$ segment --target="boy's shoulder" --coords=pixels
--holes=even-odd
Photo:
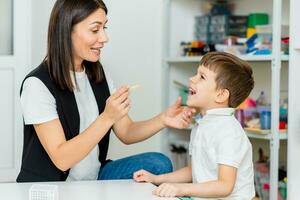
[[[202,123],[201,120],[198,126],[201,128],[202,126],[204,129],[209,128],[218,129],[222,132],[226,132],[229,130],[242,131],[242,132],[244,131],[241,125],[237,119],[233,116],[221,116],[221,117],[206,119],[204,119]]]
[[[202,134],[203,136],[204,137],[210,141],[214,141],[218,143],[217,141],[221,141],[225,139],[234,138],[247,139],[246,133],[238,121],[234,116],[231,117],[220,117],[217,119],[213,119],[198,125],[199,126],[194,129],[195,132],[196,130],[197,134]]]

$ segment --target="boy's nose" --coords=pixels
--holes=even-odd
[[[195,76],[193,76],[189,78],[190,82],[193,82]]]

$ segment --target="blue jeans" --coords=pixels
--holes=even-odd
[[[113,161],[109,162],[103,167],[99,170],[98,180],[102,180],[125,179],[133,179],[133,173],[141,169],[146,170],[156,175],[172,172],[172,164],[169,158],[160,153],[150,152],[148,153],[144,153],[128,157]]]

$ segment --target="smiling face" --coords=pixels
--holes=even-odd
[[[209,107],[212,102],[214,102],[215,93],[216,93],[215,73],[207,68],[202,66],[199,66],[196,75],[190,78],[189,91],[189,95],[187,101],[187,105],[191,107],[194,107],[200,109],[205,109]]]
[[[228,102],[229,94],[228,90],[224,89],[217,89],[216,80],[215,82],[216,77],[216,73],[203,66],[200,66],[197,71],[196,75],[190,78],[189,90],[190,92],[187,101],[187,105],[190,107],[194,107],[201,110],[205,112],[207,110],[220,107],[227,107]]]
[[[108,40],[108,38],[105,32],[105,26],[107,22],[106,14],[103,9],[100,8],[94,12],[82,21],[75,25],[74,25],[71,36],[72,40],[72,45],[74,58],[74,62],[75,66],[81,66],[82,61],[85,60],[92,62],[97,62],[100,57],[101,49]]]

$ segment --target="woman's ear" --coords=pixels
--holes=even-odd
[[[217,93],[216,99],[216,103],[225,103],[229,101],[229,99],[230,93],[228,89],[219,89]]]

